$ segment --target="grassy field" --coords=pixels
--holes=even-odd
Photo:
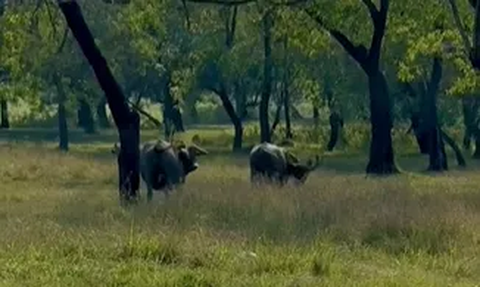
[[[426,158],[405,155],[398,160],[407,173],[386,179],[364,178],[365,156],[346,156],[334,155],[324,158],[322,165],[301,188],[252,188],[249,183],[245,157],[214,154],[201,159],[201,168],[191,175],[187,183],[166,202],[158,194],[152,204],[142,203],[129,209],[119,208],[115,160],[108,150],[114,137],[88,141],[72,136],[74,142],[70,154],[61,154],[55,150],[53,140],[45,133],[42,143],[31,143],[28,139],[12,142],[21,138],[18,133],[9,137],[5,133],[0,135],[4,140],[0,147],[0,286],[7,286],[478,286],[480,278],[480,174],[477,166],[471,159],[467,171],[456,170],[436,176],[420,172],[426,165]]]

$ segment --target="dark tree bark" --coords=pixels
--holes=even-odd
[[[164,134],[165,138],[169,140],[173,133],[172,121],[173,107],[173,104],[174,106],[173,99],[171,93],[171,74],[168,70],[165,76],[165,83],[163,93],[163,105],[162,110],[163,114]]]
[[[247,108],[247,96],[246,92],[242,89],[240,84],[239,81],[235,81],[234,85],[235,101],[235,107],[237,115],[239,116],[242,121],[247,118],[248,113]]]
[[[376,174],[383,175],[396,173],[399,171],[395,163],[391,132],[393,125],[393,121],[391,113],[391,102],[387,82],[383,73],[380,69],[379,64],[389,7],[389,0],[380,0],[380,7],[378,8],[369,0],[362,1],[368,10],[373,24],[373,32],[369,49],[361,45],[355,45],[342,33],[325,25],[322,18],[318,16],[316,12],[310,8],[306,10],[307,14],[311,17],[335,39],[345,50],[360,66],[367,76],[369,85],[370,97],[370,120],[372,133],[370,147],[370,157],[366,169],[367,174]]]
[[[480,70],[480,1],[474,0],[470,0],[470,3],[475,10],[474,19],[474,24],[473,43],[473,47],[470,54],[470,59],[472,63],[472,65],[475,69]]]
[[[477,127],[474,132],[475,144],[475,148],[474,152],[472,156],[475,159],[480,159],[480,129]]]
[[[173,105],[170,116],[173,124],[175,128],[176,132],[185,132],[185,128],[184,127],[182,114],[178,103],[177,103]]]
[[[286,74],[287,72],[286,79],[284,79],[283,92],[284,96],[283,100],[284,108],[284,114],[286,130],[285,131],[285,138],[288,139],[292,139],[293,135],[291,127],[290,108],[290,101],[289,84],[288,71],[287,69]]]
[[[429,153],[428,148],[428,139],[425,135],[421,128],[422,124],[420,113],[416,112],[413,112],[411,116],[411,125],[408,132],[407,133],[413,130],[419,149],[420,153],[423,154],[427,154]]]
[[[393,143],[391,133],[392,126],[391,105],[387,83],[383,74],[378,70],[368,75],[370,94],[370,108],[371,114],[370,119],[372,130],[372,135],[370,149],[370,159],[366,171],[367,173],[378,174],[390,174],[398,172],[394,159]]]
[[[260,132],[260,142],[271,142],[270,132],[269,117],[269,105],[272,88],[272,64],[273,66],[272,58],[271,35],[271,31],[273,24],[273,18],[272,11],[267,10],[264,15],[262,20],[263,26],[264,57],[264,75],[262,93],[261,97],[259,110]]]
[[[314,103],[312,105],[312,115],[315,129],[319,127],[319,119],[320,115],[318,106]]]
[[[57,112],[58,122],[59,144],[59,149],[62,151],[69,151],[69,143],[68,128],[66,112],[65,104],[66,98],[66,94],[60,78],[56,73],[54,76],[54,82],[56,87],[58,100],[58,105]]]
[[[437,108],[437,96],[442,75],[442,64],[440,58],[436,57],[433,60],[431,78],[428,84],[423,106],[424,108],[422,112],[424,120],[424,130],[427,136],[428,141],[429,159],[429,165],[428,170],[433,171],[443,171],[448,169],[447,159],[443,142],[438,121]]]
[[[106,105],[106,99],[102,98],[98,104],[97,105],[96,111],[98,124],[100,128],[105,128],[103,129],[110,128],[110,123],[107,116]]]
[[[85,133],[90,134],[94,134],[95,132],[95,124],[91,107],[89,103],[84,99],[79,99],[78,102],[78,113],[77,111],[78,119],[78,126],[84,129]]]
[[[213,89],[214,92],[219,96],[223,106],[229,117],[234,127],[234,132],[233,151],[240,151],[242,147],[243,139],[243,125],[241,120],[238,116],[233,105],[228,96],[226,87],[221,83],[219,89]]]
[[[189,117],[191,122],[195,124],[199,122],[199,117],[198,112],[196,106],[197,101],[198,97],[197,93],[198,91],[194,90],[196,91],[193,91],[187,96],[186,101],[186,109],[187,114]]]
[[[329,116],[330,130],[330,139],[327,145],[327,150],[332,152],[336,144],[338,141],[341,129],[342,127],[343,129],[343,123],[344,125],[343,119],[340,114],[336,111],[331,111],[330,118]]]
[[[84,55],[93,69],[100,86],[104,92],[118,130],[120,139],[120,151],[118,156],[119,178],[119,191],[122,202],[127,202],[136,199],[140,181],[139,174],[139,114],[130,109],[120,87],[114,77],[106,61],[96,45],[93,37],[85,21],[80,8],[76,1],[62,1],[58,0],[58,4],[66,20],[68,25],[79,45]]]
[[[283,100],[282,98],[278,104],[277,103],[277,108],[275,112],[274,118],[271,129],[270,130],[270,138],[273,138],[276,129],[280,123],[281,113],[283,105]]]
[[[1,101],[0,99],[0,107],[1,119],[0,128],[3,129],[9,129],[10,127],[8,111],[8,103],[7,101],[2,99]]]
[[[447,134],[442,130],[440,130],[443,140],[451,147],[455,154],[457,161],[458,165],[461,167],[466,167],[466,162],[461,151],[461,150],[454,140]]]
[[[206,68],[204,72],[202,81],[205,88],[213,92],[218,95],[226,112],[230,119],[234,127],[234,132],[233,151],[236,152],[241,150],[243,142],[243,129],[242,118],[236,111],[229,97],[229,91],[226,79],[224,79],[222,73],[216,63],[210,63]],[[221,10],[227,14],[225,25],[226,40],[225,43],[226,51],[230,52],[234,44],[234,38],[236,23],[237,7],[226,7],[226,10]],[[235,88],[235,92],[239,91],[239,86],[237,81],[233,81],[233,85]],[[233,9],[233,13],[230,13],[231,9]]]
[[[464,131],[463,145],[465,149],[470,149],[471,139],[474,138],[475,142],[475,149],[472,157],[476,159],[480,159],[480,130],[479,125],[478,110],[480,106],[480,100],[474,96],[462,98],[462,106],[464,121],[465,133]]]

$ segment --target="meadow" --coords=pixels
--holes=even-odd
[[[115,157],[109,152],[115,134],[88,137],[78,132],[71,132],[71,150],[65,155],[56,150],[55,131],[37,129],[37,133],[19,129],[0,133],[0,286],[477,286],[480,281],[480,166],[470,159],[467,170],[456,170],[454,160],[449,161],[452,170],[439,176],[420,171],[427,166],[427,158],[410,154],[407,148],[397,156],[404,173],[386,178],[365,178],[366,153],[336,153],[322,156],[322,166],[311,175],[304,186],[278,189],[271,187],[253,188],[249,182],[246,154],[229,155],[208,145],[208,138],[217,137],[211,142],[218,142],[221,132],[210,131],[210,137],[204,136],[205,147],[211,151],[211,155],[201,158],[199,170],[189,176],[187,183],[166,202],[158,193],[151,204],[145,203],[144,196],[137,206],[123,208],[119,206]],[[311,153],[320,148],[312,146]],[[308,153],[299,155],[305,160]]]

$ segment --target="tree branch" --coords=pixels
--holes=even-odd
[[[321,18],[313,13],[312,8],[308,8],[304,10],[319,26],[327,31],[347,52],[351,56],[365,69],[367,68],[366,64],[367,56],[367,52],[366,48],[362,45],[355,45],[341,32],[335,29],[328,27]]]
[[[451,9],[455,24],[460,33],[465,50],[464,52],[469,56],[469,53],[471,45],[468,37],[463,25],[460,17],[459,14],[458,8],[456,4],[455,0],[448,0],[449,3],[451,7]]]
[[[161,122],[147,112],[142,109],[136,104],[132,102],[128,99],[125,100],[128,102],[132,109],[143,115],[147,118],[153,123],[155,124],[157,128],[161,128],[162,125]]]
[[[375,22],[378,16],[379,12],[374,3],[370,0],[362,0],[362,1],[369,11],[371,19]]]
[[[380,9],[375,18],[372,18],[372,20],[374,27],[371,43],[368,56],[370,64],[374,67],[378,67],[379,60],[382,43],[385,33],[387,17],[389,6],[389,0],[380,0]]]

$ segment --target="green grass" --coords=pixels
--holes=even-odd
[[[314,173],[303,187],[276,189],[268,187],[256,189],[249,185],[246,159],[243,155],[229,156],[221,152],[200,159],[201,168],[166,202],[158,193],[151,204],[142,203],[129,209],[119,207],[116,186],[116,161],[109,152],[114,133],[95,139],[73,135],[72,151],[65,155],[55,150],[55,138],[39,131],[37,143],[28,140],[9,142],[20,137],[0,135],[6,142],[0,145],[0,286],[476,286],[480,280],[480,177],[477,164],[471,160],[466,171],[455,170],[436,176],[420,172],[427,164],[426,158],[415,156],[400,156],[399,163],[408,173],[385,179],[365,178],[363,171],[367,158],[360,154],[329,155],[325,157],[319,170]],[[154,133],[146,132],[144,138],[154,137]],[[198,131],[191,131],[186,139]],[[34,133],[24,132],[34,137]]]

